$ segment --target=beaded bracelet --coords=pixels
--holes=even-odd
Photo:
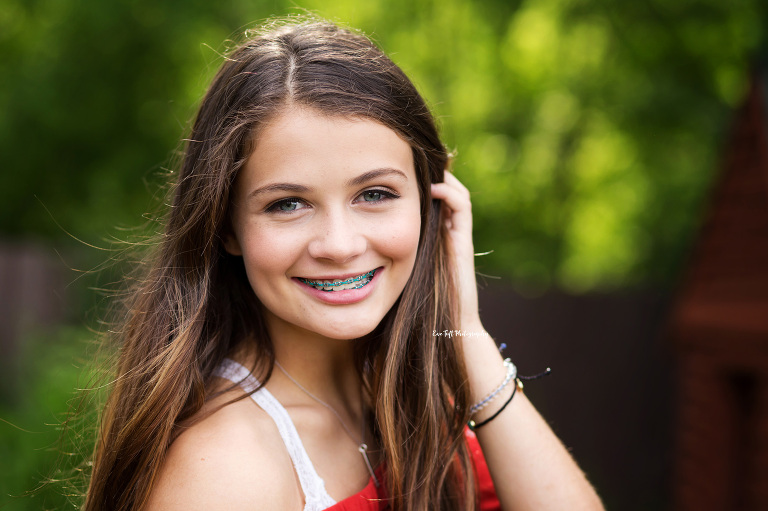
[[[477,424],[473,419],[468,421],[468,426],[470,430],[474,431],[487,424],[498,416],[507,407],[514,397],[518,390],[523,391],[523,384],[522,380],[531,380],[540,378],[551,374],[551,370],[548,366],[544,372],[533,376],[516,376],[516,368],[515,371],[515,385],[512,394],[508,399],[501,407],[501,408],[488,418]],[[504,361],[506,366],[506,364],[509,359]],[[508,383],[505,379],[504,385]],[[501,390],[497,389],[495,393]]]
[[[499,386],[483,399],[479,402],[471,406],[469,410],[470,414],[474,414],[485,407],[489,403],[508,385],[510,381],[516,378],[517,374],[517,367],[510,361],[512,360],[508,358],[504,360],[503,365],[507,368],[507,372],[505,378]]]
[[[487,424],[497,417],[509,404],[512,400],[519,388],[522,392],[523,387],[522,380],[515,378],[515,386],[511,395],[501,408],[488,418],[481,422],[477,423],[473,420],[468,421],[468,426],[470,430],[474,431]]]

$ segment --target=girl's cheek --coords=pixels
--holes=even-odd
[[[410,208],[397,216],[385,222],[379,223],[375,231],[380,234],[373,237],[378,243],[379,250],[389,255],[394,259],[414,258],[418,245],[420,234],[420,212],[418,209]]]
[[[272,229],[268,227],[253,225],[248,233],[244,235],[243,251],[244,261],[248,273],[257,273],[261,271],[272,271],[278,269],[285,268],[287,262],[295,258],[299,250],[301,241],[297,234],[278,229]]]

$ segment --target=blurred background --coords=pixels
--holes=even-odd
[[[261,19],[308,11],[365,31],[404,69],[433,107],[447,145],[456,150],[455,173],[473,192],[476,251],[491,253],[478,259],[484,321],[525,375],[553,367],[552,377],[527,384],[526,390],[576,457],[611,510],[768,509],[768,157],[765,107],[768,5],[760,0],[439,0],[249,0],[0,0],[0,509],[61,509],[75,504],[73,470],[91,441],[81,427],[60,436],[68,411],[82,407],[76,388],[89,384],[88,364],[108,299],[102,289],[118,285],[123,266],[110,263],[128,240],[158,229],[151,221],[162,208],[164,170],[171,168],[199,100],[228,47]]]

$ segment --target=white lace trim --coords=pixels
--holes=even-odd
[[[323,479],[319,477],[302,443],[294,424],[286,410],[279,402],[267,389],[263,387],[251,395],[252,399],[273,419],[284,442],[297,474],[306,502],[303,511],[320,511],[337,503],[327,492]],[[247,392],[251,392],[260,384],[247,368],[230,359],[225,359],[215,372],[215,375],[240,385]]]

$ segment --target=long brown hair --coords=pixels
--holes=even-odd
[[[358,345],[359,367],[375,407],[376,430],[386,456],[386,485],[394,510],[436,509],[445,510],[474,509],[475,500],[471,463],[463,439],[468,396],[463,358],[456,340],[434,337],[432,332],[455,329],[458,315],[456,291],[439,201],[431,199],[429,184],[441,181],[449,159],[427,105],[404,73],[364,36],[323,21],[306,21],[274,23],[251,35],[226,58],[202,102],[188,141],[161,237],[141,279],[129,293],[116,335],[120,349],[114,384],[101,421],[85,507],[86,511],[142,509],[145,505],[167,451],[179,427],[198,413],[205,401],[214,369],[239,342],[252,342],[259,358],[254,371],[263,382],[270,377],[274,362],[273,348],[259,311],[259,303],[244,274],[242,259],[227,254],[221,241],[229,232],[229,199],[233,181],[252,150],[256,132],[289,104],[308,106],[328,114],[369,118],[390,128],[411,144],[421,199],[421,235],[414,270],[399,299],[374,332]]]

